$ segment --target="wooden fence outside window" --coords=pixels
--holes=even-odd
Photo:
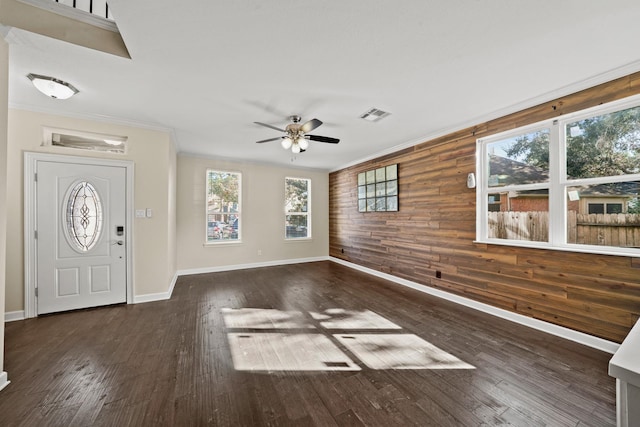
[[[582,214],[570,210],[567,217],[568,225],[567,243],[619,247],[640,247],[640,214]],[[549,213],[545,211],[517,212],[488,212],[489,238],[532,241],[548,241],[549,226]]]

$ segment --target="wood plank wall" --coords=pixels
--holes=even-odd
[[[475,126],[363,163],[330,174],[330,256],[443,290],[498,307],[620,343],[640,316],[640,258],[586,254],[482,244],[474,243],[476,214],[475,191],[466,187],[467,174],[475,170],[475,139],[640,93],[640,73],[636,73],[544,104]],[[357,176],[360,172],[395,163],[399,164],[399,212],[359,213],[357,205]],[[436,278],[436,270],[441,272],[442,278]]]

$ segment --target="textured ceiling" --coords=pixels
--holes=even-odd
[[[332,170],[466,126],[640,70],[640,1],[535,0],[368,1],[252,0],[228,1],[110,0],[109,4],[132,59],[122,58],[12,28],[5,38],[10,44],[10,106],[168,129],[172,131],[180,152]],[[257,120],[283,128],[291,114],[301,114],[303,121],[316,117],[325,123],[312,133],[342,139],[339,145],[312,142],[308,151],[294,156],[280,147],[278,141],[256,145],[257,140],[278,136],[278,132],[252,123]],[[37,92],[26,77],[29,72],[54,76],[72,83],[82,92],[67,101],[49,99]],[[393,113],[378,123],[365,122],[358,116],[373,106]]]

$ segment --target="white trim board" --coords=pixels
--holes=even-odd
[[[342,260],[338,258],[329,257],[331,261],[396,283],[467,307],[471,308],[538,330],[563,338],[612,354],[616,352],[620,346],[619,344],[577,331],[529,317],[473,300],[411,281]]]
[[[326,256],[322,256],[320,257],[316,257],[282,260],[277,260],[258,263],[242,264],[229,265],[214,267],[209,267],[178,270],[178,276],[218,272],[238,270],[283,265],[303,263],[311,262],[326,261],[330,260],[330,257]]]
[[[5,323],[14,321],[23,320],[25,319],[25,311],[23,310],[18,310],[20,311],[5,312]]]
[[[0,391],[4,389],[10,382],[8,379],[8,375],[6,371],[2,371],[1,373],[0,371]]]
[[[178,277],[188,275],[210,273],[265,267],[321,261],[329,261],[329,256],[324,256],[320,257],[316,257],[270,261],[258,263],[227,265],[223,266],[186,269],[179,270],[174,277],[167,292],[161,293],[138,295],[134,297],[134,304],[143,303],[156,301],[167,300],[171,298]]]
[[[166,300],[170,299],[172,295],[176,282],[177,282],[178,274],[176,273],[173,278],[170,284],[167,292],[150,294],[146,294],[134,296],[134,299],[133,303],[136,304],[150,302]]]

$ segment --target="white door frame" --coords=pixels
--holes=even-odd
[[[24,157],[24,273],[24,318],[37,317],[36,277],[37,261],[34,231],[36,227],[36,170],[37,162],[44,161],[103,166],[122,167],[126,169],[126,207],[125,230],[129,230],[125,233],[126,257],[126,278],[127,282],[126,293],[127,304],[134,304],[133,289],[133,215],[134,163],[131,161],[94,158],[30,152],[25,152]]]

